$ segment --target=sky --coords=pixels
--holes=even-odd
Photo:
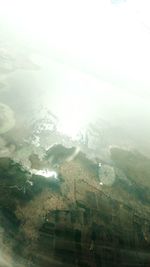
[[[126,80],[126,85],[136,82],[138,88],[142,85],[139,83],[144,83],[145,91],[150,83],[149,73],[150,57],[149,49],[150,45],[150,32],[147,27],[150,27],[150,21],[148,12],[150,4],[148,0],[128,0],[120,4],[115,5],[109,0],[70,1],[66,0],[62,1],[58,0],[54,1],[50,0],[39,1],[31,0],[15,0],[13,1],[9,0],[1,1],[0,15],[11,27],[15,29],[22,38],[28,38],[34,44],[41,43],[44,47],[47,45],[49,52],[58,59],[71,63],[73,66],[77,66],[86,71],[101,78],[116,80],[117,83],[124,83]]]
[[[121,4],[114,5],[110,0],[92,0],[70,1],[66,0],[62,1],[57,0],[53,1],[30,0],[22,1],[16,0],[12,1],[6,0],[4,1],[0,0],[1,5],[0,16],[4,18],[11,27],[16,29],[19,35],[23,37],[29,38],[30,42],[43,45],[43,47],[47,46],[50,54],[67,63],[68,61],[73,67],[77,66],[93,75],[116,81],[122,83],[126,82],[126,84],[136,82],[138,88],[140,83],[144,83],[145,88],[150,85],[149,69],[150,65],[150,55],[149,51],[150,43],[150,20],[148,12],[150,5],[149,0],[130,0],[126,1]]]

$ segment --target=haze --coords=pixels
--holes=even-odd
[[[62,132],[75,138],[81,128],[85,127],[90,123],[99,119],[106,121],[116,128],[121,139],[122,132],[131,140],[135,147],[148,155],[150,147],[149,139],[150,129],[149,119],[150,109],[149,105],[150,91],[149,93],[150,79],[149,73],[150,65],[150,36],[149,29],[150,23],[147,12],[148,8],[148,1],[135,1],[131,0],[118,2],[116,5],[109,1],[76,1],[73,3],[69,1],[22,1],[1,1],[1,39],[20,48],[24,43],[26,48],[30,47],[32,52],[30,57],[34,63],[40,66],[39,72],[19,70],[7,75],[7,80],[11,86],[11,90],[9,92],[1,92],[1,102],[9,105],[24,118],[31,108],[41,105],[46,107],[59,117],[60,121],[60,128]]]

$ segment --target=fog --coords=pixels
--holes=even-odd
[[[137,150],[150,158],[150,77],[149,73],[150,67],[150,36],[149,1],[141,0],[112,1],[108,0],[80,1],[59,0],[53,1],[49,0],[37,1],[33,0],[19,1],[0,0],[0,157],[5,170],[9,164],[9,160],[3,163],[3,158],[11,158],[17,163],[21,163],[24,168],[30,172],[24,183],[20,185],[16,184],[8,187],[14,189],[24,197],[27,190],[32,191],[33,182],[28,179],[33,175],[40,175],[48,179],[52,178],[59,182],[57,168],[48,170],[47,166],[50,162],[44,158],[45,154],[54,144],[58,144],[58,155],[60,148],[64,150],[63,160],[69,162],[77,156],[79,151],[83,151],[90,158],[96,161],[96,157],[107,161],[101,169],[101,163],[99,163],[101,177],[98,186],[105,186],[111,187],[115,183],[116,174],[110,162],[110,147],[120,147],[129,150]],[[18,263],[14,263],[13,242],[4,239],[5,226],[0,228],[0,266],[26,266],[27,262],[18,258]],[[0,213],[0,222],[9,227],[9,219],[5,224]],[[65,151],[64,147],[74,147],[70,153]],[[49,155],[52,163],[57,155],[57,148],[56,155]],[[39,156],[30,160],[34,154]],[[44,168],[40,171],[38,164]],[[55,165],[59,165],[60,158]]]
[[[150,95],[149,88],[150,84],[149,69],[150,55],[149,51],[150,41],[149,27],[150,23],[147,12],[148,6],[148,1],[105,1],[81,2],[77,1],[73,4],[68,1],[39,1],[21,2],[16,0],[12,2],[8,1],[1,3],[1,51],[4,55],[1,69],[5,69],[1,75],[2,84],[0,94],[0,102],[11,107],[16,117],[16,125],[28,119],[33,110],[40,107],[45,107],[58,117],[60,121],[59,130],[63,133],[74,138],[82,129],[87,127],[92,122],[96,123],[99,119],[104,121],[116,130],[120,139],[128,139],[130,144],[148,155],[150,147],[149,138],[150,129],[149,118],[150,111],[149,102]],[[26,63],[26,54],[31,62],[36,66],[38,70],[30,69]],[[10,63],[8,58],[15,58],[15,64]],[[117,146],[117,141],[113,141]]]

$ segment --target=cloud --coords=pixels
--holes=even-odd
[[[15,123],[14,113],[13,113],[12,109],[8,106],[2,103],[0,103],[0,134],[3,134],[7,132],[14,127]]]

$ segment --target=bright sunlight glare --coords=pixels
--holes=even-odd
[[[101,114],[107,105],[111,103],[112,97],[115,99],[115,95],[112,91],[116,85],[110,82],[109,89],[105,87],[102,81],[100,82],[102,75],[108,82],[108,76],[113,77],[117,72],[117,77],[122,77],[126,80],[140,79],[144,81],[149,81],[149,70],[150,60],[149,56],[150,38],[146,31],[143,31],[143,25],[145,21],[145,13],[144,9],[140,10],[140,7],[145,6],[148,11],[148,1],[133,0],[121,1],[125,4],[114,5],[111,0],[78,0],[74,1],[66,0],[37,0],[6,0],[4,1],[0,0],[1,9],[0,10],[0,17],[15,29],[18,35],[28,39],[33,45],[33,47],[40,47],[43,53],[45,46],[48,48],[45,53],[52,55],[55,61],[54,50],[57,59],[63,62],[63,69],[67,61],[69,70],[60,83],[54,110],[57,114],[60,120],[59,130],[75,139],[79,132],[90,120],[92,115],[96,113],[96,107],[101,105]],[[79,75],[75,68],[79,68],[79,72],[83,73],[88,72],[87,76],[90,77],[94,74],[97,78],[88,78]],[[147,15],[146,23],[149,25],[150,21]],[[99,104],[96,97],[100,95],[100,102]]]

